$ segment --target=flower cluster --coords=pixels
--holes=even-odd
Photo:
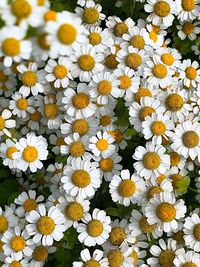
[[[91,0],[77,0],[78,6],[73,13],[67,11],[57,12],[52,10],[48,0],[0,0],[0,12],[3,23],[0,29],[0,156],[4,165],[15,175],[21,190],[14,202],[0,209],[0,261],[3,267],[42,267],[48,259],[48,255],[61,248],[68,249],[66,234],[72,228],[77,235],[76,244],[81,244],[79,255],[72,263],[73,267],[131,267],[135,266],[186,267],[200,267],[200,179],[198,171],[200,163],[200,67],[198,62],[183,58],[178,50],[169,46],[170,40],[166,38],[175,19],[179,21],[178,32],[180,39],[188,38],[194,40],[200,32],[199,27],[200,7],[197,0],[149,0],[143,5],[147,15],[146,20],[134,21],[131,17],[123,20],[116,16],[107,17],[103,14],[101,5]],[[192,48],[196,55],[200,54],[198,41]]]

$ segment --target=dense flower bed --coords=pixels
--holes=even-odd
[[[130,267],[134,266],[181,267],[200,267],[200,180],[199,176],[200,154],[200,69],[199,65],[200,51],[199,27],[200,9],[199,0],[187,0],[107,1],[80,0],[76,1],[20,0],[0,0],[0,159],[0,205],[0,265],[4,267],[40,267],[45,266],[66,267]]]

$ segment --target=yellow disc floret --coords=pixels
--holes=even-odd
[[[16,252],[22,251],[25,247],[26,246],[26,242],[23,237],[19,236],[16,236],[12,238],[10,242],[10,247]]]
[[[88,37],[89,41],[89,43],[95,46],[96,45],[100,44],[101,42],[101,35],[100,34],[96,32],[91,32],[93,33],[90,33]]]
[[[118,22],[120,23],[116,23],[113,29],[114,33],[116,37],[122,37],[123,35],[124,34],[128,32],[128,26],[123,22]]]
[[[198,265],[192,262],[187,262],[183,264],[182,263],[181,267],[198,267]]]
[[[154,113],[155,112],[154,108],[153,108],[149,106],[144,106],[146,107],[141,108],[138,115],[141,122],[144,121],[147,116],[151,116],[153,112]]]
[[[66,77],[68,73],[68,72],[67,68],[63,65],[57,65],[54,69],[53,71],[54,75],[57,79],[62,79]]]
[[[51,217],[47,216],[43,216],[37,221],[36,225],[38,232],[43,235],[51,235],[53,232],[55,228],[55,223]]]
[[[97,91],[98,89],[99,94],[103,95],[107,95],[110,94],[111,90],[112,90],[112,86],[111,82],[110,82],[107,80],[103,80],[100,82],[99,83],[97,87]]]
[[[85,151],[85,145],[80,141],[74,141],[74,142],[70,144],[69,151],[69,152],[72,156],[77,158],[78,157],[82,157],[80,156],[84,155]]]
[[[116,55],[115,54],[112,54],[108,55],[105,59],[105,66],[108,68],[114,70],[112,69],[116,69],[119,63],[116,59]]]
[[[200,242],[200,223],[199,223],[197,224],[196,224],[193,231],[194,235],[194,236],[198,242],[199,240]]]
[[[94,68],[95,64],[95,61],[93,57],[89,55],[85,55],[87,54],[80,56],[78,60],[78,66],[79,66],[81,70],[86,71],[90,71]]]
[[[194,32],[194,28],[195,28],[193,24],[190,22],[185,22],[182,27],[183,32],[187,35],[193,33]]]
[[[163,190],[161,187],[157,186],[153,186],[151,187],[147,190],[147,191],[146,195],[148,200],[149,200],[155,196],[155,195],[160,193],[164,191]]]
[[[25,161],[30,163],[35,161],[36,159],[37,161],[38,155],[38,150],[33,146],[27,146],[23,151],[22,156],[24,160]]]
[[[5,39],[2,43],[2,49],[3,53],[7,56],[12,57],[16,56],[20,54],[20,41],[18,39],[14,38],[9,38]]]
[[[158,168],[161,162],[161,158],[160,157],[157,153],[153,152],[148,152],[144,155],[143,159],[143,163],[145,168],[150,170],[154,170]]]
[[[11,10],[14,16],[16,16],[19,20],[27,18],[31,14],[32,10],[32,8],[27,0],[14,0],[11,5]]]
[[[187,78],[191,80],[194,80],[197,76],[197,70],[195,68],[191,67],[187,67],[185,71],[186,75]]]
[[[125,239],[126,238],[126,234],[123,228],[121,227],[114,227],[111,231],[109,237],[109,239],[112,245],[116,246],[120,246]]]
[[[74,171],[74,173],[73,173],[71,178],[74,185],[80,188],[84,188],[87,187],[90,183],[91,179],[90,174],[86,171],[81,169],[79,170]]]
[[[109,145],[107,140],[105,139],[99,139],[96,144],[96,147],[101,151],[105,151],[108,147]]]
[[[136,93],[134,95],[134,100],[138,103],[140,103],[141,98],[147,96],[151,97],[152,95],[151,91],[147,88],[141,87],[140,87]]]
[[[170,7],[168,3],[164,1],[160,1],[156,2],[154,6],[154,10],[157,15],[161,17],[165,17],[169,15],[170,13]]]
[[[156,224],[149,225],[149,224],[146,217],[142,217],[139,221],[139,225],[141,230],[146,234],[151,233],[156,229]]]
[[[44,112],[45,116],[49,119],[53,119],[57,117],[59,112],[59,108],[58,108],[57,104],[51,103],[47,104],[46,104],[44,108]]]
[[[128,180],[123,180],[119,185],[118,190],[119,194],[123,197],[130,197],[135,193],[136,189],[136,187],[134,181],[130,180],[126,179]]]
[[[174,151],[173,151],[171,152],[170,153],[170,162],[171,166],[177,166],[180,162],[181,159],[178,153]]]
[[[0,117],[0,130],[3,130],[5,126],[5,120],[1,115]]]
[[[9,267],[23,267],[21,263],[18,261],[14,261],[16,260],[12,261],[9,265]]]
[[[91,259],[89,260],[83,264],[83,267],[101,267],[100,263],[97,261],[93,259]]]
[[[159,136],[159,135],[163,135],[165,133],[166,129],[166,125],[161,121],[154,121],[151,125],[151,130],[153,134]]]
[[[167,250],[162,251],[159,256],[158,260],[159,262],[162,267],[170,267],[174,266],[173,263],[175,256],[176,256],[174,251],[170,250],[167,249]]]
[[[161,64],[158,64],[154,66],[152,70],[153,75],[157,78],[162,79],[166,77],[167,75],[167,69],[165,65]]]
[[[109,267],[121,267],[121,266],[124,261],[124,257],[121,251],[116,249],[117,250],[111,250],[109,251],[107,256],[109,264]]]
[[[182,0],[182,7],[184,11],[192,11],[195,7],[195,0]]]
[[[135,69],[137,69],[142,63],[142,58],[139,54],[135,53],[131,53],[127,55],[125,59],[125,64],[129,67]]]
[[[87,225],[87,232],[90,236],[95,237],[97,237],[101,235],[103,231],[103,226],[102,222],[96,219],[94,219],[90,221]]]
[[[0,232],[1,234],[5,232],[8,228],[8,221],[6,217],[2,215],[0,215]]]
[[[173,94],[168,95],[165,101],[165,106],[166,104],[167,109],[173,112],[180,110],[183,106],[184,102],[183,98],[178,94],[175,93]]]
[[[37,247],[36,247],[33,252],[32,256],[34,260],[41,262],[46,260],[48,256],[48,250],[45,246],[41,245]]]
[[[174,57],[170,54],[166,53],[162,55],[161,58],[162,62],[168,66],[169,66],[173,65],[174,61]]]
[[[75,132],[79,133],[80,136],[83,136],[87,134],[89,130],[89,125],[87,121],[88,120],[82,119],[78,119],[74,121],[72,125],[72,130],[74,134]]]
[[[70,45],[75,42],[75,41],[77,37],[77,31],[75,27],[73,25],[69,24],[62,24],[59,28],[57,34],[57,38],[58,36],[59,41],[65,45]]]
[[[18,109],[22,110],[26,110],[28,106],[28,100],[24,98],[19,98],[21,99],[17,100],[16,105]]]
[[[25,211],[29,212],[36,209],[37,207],[37,203],[35,199],[29,199],[25,200],[25,202],[23,204],[23,208],[24,206]]]
[[[36,76],[35,72],[31,71],[27,71],[22,74],[22,79],[21,77],[22,83],[26,86],[31,87],[35,85],[37,81],[37,74]]]
[[[83,216],[84,215],[84,211],[83,207],[80,203],[76,202],[72,202],[68,204],[65,209],[65,213],[66,217],[73,221],[79,221]]]
[[[120,84],[119,88],[125,90],[129,89],[131,87],[132,83],[132,82],[131,78],[127,75],[123,75],[119,77],[120,83]]]
[[[145,42],[143,37],[139,35],[137,35],[133,36],[130,40],[130,44],[134,47],[140,49],[144,49],[145,43]]]
[[[82,109],[86,108],[89,104],[90,103],[90,99],[88,95],[84,93],[80,93],[76,94],[72,99],[72,102],[73,106],[77,109]]]
[[[170,222],[174,220],[176,216],[176,211],[174,207],[174,206],[169,203],[165,202],[164,202],[160,204],[159,204],[156,209],[156,214],[159,219],[164,222]]]
[[[14,153],[18,151],[16,147],[9,147],[6,152],[6,156],[10,159],[13,160],[13,153]]]
[[[114,163],[113,165],[113,161],[112,158],[102,158],[99,163],[100,169],[105,172],[108,172],[112,170]]]
[[[199,143],[199,135],[194,131],[188,131],[184,133],[182,137],[182,139],[184,146],[186,146],[188,148],[192,148],[196,147]]]
[[[91,7],[92,8],[86,8],[83,13],[83,21],[88,24],[94,24],[98,22],[99,18],[99,13],[96,9]]]

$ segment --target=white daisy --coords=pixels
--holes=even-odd
[[[0,208],[0,234],[3,235],[5,231],[9,230],[15,227],[18,223],[18,218],[15,216],[13,211],[11,207],[6,206],[5,209],[5,211],[2,210],[2,208]]]
[[[183,228],[184,233],[184,237],[185,243],[188,248],[192,249],[197,252],[199,252],[200,250],[200,219],[199,215],[194,213],[192,216],[188,217],[185,218],[184,229]]]
[[[4,109],[1,114],[0,117],[0,136],[4,135],[8,135],[6,136],[11,137],[12,135],[10,131],[7,129],[11,129],[15,127],[16,125],[16,121],[11,119],[10,119],[12,115],[12,114],[8,109]]]
[[[193,63],[189,58],[188,60],[184,60],[181,65],[181,70],[180,74],[183,81],[183,83],[186,87],[190,88],[191,87],[197,87],[199,85],[200,81],[200,70],[199,65],[197,61],[193,61]]]
[[[10,169],[17,168],[17,161],[19,160],[13,159],[13,153],[18,151],[16,147],[16,140],[14,140],[6,139],[5,143],[3,142],[1,143],[0,148],[0,155],[3,160],[3,163],[4,165],[9,167]]]
[[[112,33],[115,37],[122,37],[124,33],[125,34],[128,34],[130,29],[135,25],[135,22],[130,18],[128,18],[123,21],[118,17],[116,16],[110,16],[107,18],[106,25],[108,28]]]
[[[117,248],[110,249],[110,246],[108,249],[107,256],[109,264],[109,266],[113,266],[128,267],[133,267],[133,259],[131,256],[132,250],[133,249],[126,244],[123,244],[121,247]]]
[[[198,22],[193,23],[193,22],[188,21],[184,21],[179,23],[181,24],[176,26],[179,31],[178,30],[178,35],[181,40],[185,40],[186,36],[187,37],[191,40],[195,40],[197,37],[197,36],[200,32],[199,25],[200,23]]]
[[[182,21],[190,21],[195,19],[199,16],[200,8],[198,4],[199,2],[199,0],[192,0],[194,1],[186,0],[175,0],[176,7],[176,11],[179,19]]]
[[[196,267],[200,266],[200,257],[199,253],[194,253],[196,252],[189,250],[191,251],[183,251],[185,252],[179,255],[174,259],[174,263],[175,267],[185,267],[189,266]]]

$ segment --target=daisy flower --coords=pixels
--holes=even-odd
[[[127,20],[122,21],[119,17],[115,16],[110,16],[107,18],[106,25],[108,28],[112,33],[115,37],[122,37],[124,33],[125,34],[128,34],[130,29],[135,25],[135,22],[130,18],[125,19]]]
[[[70,71],[71,71],[71,62],[68,58],[64,57],[59,57],[58,62],[52,59],[49,59],[46,66],[45,67],[45,71],[44,75],[47,81],[49,82],[53,82],[55,88],[60,88],[61,86],[64,88],[66,88],[69,84],[69,80],[73,79],[72,78]]]
[[[173,173],[178,173],[178,171],[183,169],[185,165],[186,161],[185,157],[182,157],[184,156],[178,154],[177,152],[172,150],[172,152],[171,150],[169,154],[170,156],[170,172]]]
[[[78,222],[84,217],[86,213],[88,213],[90,207],[90,203],[88,200],[84,199],[80,196],[74,197],[76,198],[66,195],[65,193],[65,196],[62,196],[58,198],[58,200],[59,204],[57,204],[57,208],[61,210],[64,215],[66,219],[66,225],[67,229],[73,225],[74,229],[75,228],[78,226]]]
[[[24,192],[23,192],[14,200],[15,204],[17,204],[16,214],[21,218],[22,217],[24,217],[24,215],[29,213],[31,211],[36,209],[38,205],[38,203],[42,202],[44,199],[45,198],[41,195],[37,197],[36,196],[36,191],[32,190],[29,190],[28,193]]]
[[[79,83],[77,87],[77,92],[71,88],[67,88],[64,93],[64,98],[63,96],[62,101],[65,105],[64,108],[65,108],[68,115],[77,119],[88,118],[92,116],[95,113],[96,107],[91,101],[91,97],[88,91],[88,85],[85,83]]]
[[[180,25],[177,25],[178,33],[178,35],[181,40],[185,40],[186,36],[187,37],[191,40],[193,41],[194,40],[197,38],[197,34],[199,34],[200,32],[199,25],[200,23],[198,22],[193,23],[193,22],[188,21],[187,21],[180,22]]]
[[[3,249],[6,256],[10,256],[12,255],[16,260],[20,260],[24,257],[22,256],[26,256],[30,257],[32,253],[32,249],[30,245],[32,244],[32,241],[28,238],[30,238],[30,236],[24,229],[23,232],[20,226],[16,226],[13,230],[9,229],[4,233],[1,239],[2,242],[4,242]]]
[[[180,74],[183,81],[183,84],[187,87],[197,87],[199,85],[200,81],[200,71],[198,62],[196,61],[191,62],[191,61],[189,58],[188,60],[184,60],[180,67],[181,67],[181,72]]]
[[[17,152],[14,152],[12,156],[13,156],[14,159],[18,159],[18,168],[23,171],[26,171],[29,167],[31,171],[31,172],[35,172],[43,167],[42,160],[46,160],[47,158],[48,152],[47,147],[47,143],[44,137],[40,136],[37,136],[33,133],[28,133],[24,139],[24,137],[19,140],[16,144],[16,146]]]
[[[6,205],[5,210],[4,212],[1,207],[0,210],[0,234],[3,235],[6,231],[15,227],[18,223],[18,219],[13,213],[13,211],[11,207],[7,207]]]
[[[16,125],[16,121],[11,119],[10,119],[12,115],[12,114],[8,109],[4,109],[1,114],[0,117],[0,136],[4,135],[8,135],[6,136],[10,137],[12,136],[9,130],[7,129],[11,129],[15,127]]]
[[[79,77],[80,81],[83,82],[88,82],[90,81],[92,76],[101,71],[103,71],[104,67],[102,63],[104,58],[102,53],[99,53],[96,49],[96,48],[89,44],[88,45],[74,46],[74,53],[71,54],[70,58],[74,64],[71,67],[71,75],[75,78]]]
[[[119,202],[119,203],[124,205],[125,206],[129,206],[131,202],[132,203],[137,203],[141,202],[143,193],[145,192],[145,184],[142,178],[140,177],[135,173],[131,176],[129,170],[122,170],[120,176],[116,175],[115,174],[109,185],[110,190],[109,191],[114,202]]]
[[[14,140],[6,139],[5,143],[3,142],[1,143],[0,148],[0,155],[3,160],[3,163],[4,165],[9,167],[10,169],[17,168],[17,162],[19,161],[13,158],[13,153],[18,151],[16,147],[16,140]]]
[[[188,248],[192,249],[197,252],[199,252],[200,250],[200,219],[199,215],[194,213],[191,217],[186,217],[185,220],[184,227],[183,232],[184,230],[184,236],[185,244]]]
[[[126,245],[128,244],[123,244],[122,246],[115,248],[109,249],[107,253],[108,263],[109,261],[109,266],[113,266],[128,267],[133,267],[133,257],[131,256],[132,250],[132,248],[128,246]]]
[[[75,10],[75,12],[81,17],[84,26],[89,29],[92,26],[97,26],[99,25],[101,21],[105,19],[105,16],[102,12],[101,14],[102,8],[103,7],[99,4],[94,4],[96,3],[92,0],[87,0],[83,6],[83,8],[77,7]]]
[[[109,33],[105,28],[103,31],[103,29],[99,27],[91,26],[89,30],[89,34],[87,36],[89,43],[90,44],[95,47],[95,48],[97,51],[103,53],[106,48],[109,37],[110,39],[111,37]]]
[[[82,262],[76,262],[78,261],[73,262],[73,267],[83,267],[88,265],[89,266],[93,264],[94,266],[96,265],[100,267],[109,267],[107,258],[104,258],[103,256],[104,252],[98,249],[97,249],[92,253],[94,254],[90,254],[90,252],[87,248],[83,250],[82,250],[80,254]]]
[[[200,151],[200,124],[197,122],[193,122],[189,120],[182,122],[182,124],[178,124],[176,128],[175,127],[175,132],[173,136],[172,137],[173,143],[171,144],[171,148],[177,152],[178,154],[182,155],[186,158],[190,157],[193,161],[197,156],[198,158]]]
[[[110,231],[111,231],[111,225],[110,227],[111,220],[109,216],[107,216],[105,211],[95,208],[92,213],[92,215],[89,213],[86,214],[82,220],[83,223],[79,223],[79,224],[77,228],[77,232],[79,233],[78,238],[80,242],[89,247],[102,244],[108,239]]]
[[[57,13],[56,16],[56,20],[51,20],[46,23],[45,31],[48,35],[47,39],[50,45],[50,51],[49,53],[51,58],[56,58],[60,55],[61,56],[69,56],[72,52],[72,47],[76,44],[80,43],[84,43],[86,39],[85,34],[85,30],[81,24],[81,19],[75,14],[71,13],[67,11],[62,11],[64,12]]]
[[[195,19],[199,16],[200,8],[198,4],[199,2],[199,0],[192,0],[194,1],[186,0],[175,0],[176,10],[178,17],[179,20],[184,21],[191,21]]]
[[[146,200],[148,201],[152,198],[157,194],[161,193],[162,192],[172,192],[173,190],[172,182],[170,180],[166,179],[165,178],[162,182],[158,182],[158,181],[154,179],[150,179],[146,181],[146,188],[147,186],[146,195]],[[144,204],[145,205],[146,205],[145,201]]]
[[[173,193],[165,192],[161,192],[160,194],[156,194],[153,198],[152,197],[145,208],[145,214],[147,218],[148,223],[151,225],[157,223],[157,225],[161,231],[163,231],[167,233],[175,230],[178,228],[178,224],[177,220],[183,218],[185,215],[186,211],[186,207],[184,203],[183,199],[179,199],[177,202]]]
[[[177,49],[170,48],[160,47],[162,48],[158,48],[157,52],[160,56],[161,60],[164,64],[170,68],[177,70],[175,69],[180,66],[180,62],[181,56]]]
[[[113,98],[117,98],[121,96],[121,91],[118,87],[120,83],[116,78],[114,74],[112,74],[109,72],[101,72],[95,75],[94,75],[90,83],[89,84],[90,90],[90,94],[93,99],[96,99],[98,105],[99,104],[106,105],[110,103],[109,99],[115,97]]]
[[[149,179],[150,177],[155,178],[161,174],[165,173],[169,169],[170,165],[170,159],[169,155],[165,154],[166,150],[162,145],[155,145],[150,142],[147,142],[145,147],[140,146],[135,149],[135,153],[133,154],[133,158],[137,161],[133,165],[138,175],[144,177],[145,179]]]
[[[131,247],[132,251],[130,255],[128,256],[131,257],[133,261],[133,265],[136,266],[138,266],[145,267],[143,263],[144,263],[144,258],[145,258],[147,254],[146,250],[140,250],[142,249],[136,245],[138,244],[134,245]],[[146,249],[146,247],[144,248]]]
[[[17,69],[20,74],[19,78],[23,84],[20,88],[19,91],[19,93],[29,95],[30,93],[31,92],[34,96],[38,94],[39,93],[43,93],[44,89],[42,83],[43,81],[40,70],[39,72],[37,63],[32,62],[28,64],[28,67],[23,64],[18,65],[17,68]]]
[[[2,62],[0,65],[0,95],[4,95],[6,97],[10,97],[13,93],[13,91],[15,91],[17,83],[16,79],[16,75],[13,72],[11,68],[5,68],[5,66]]]
[[[189,250],[191,251],[183,251],[185,252],[179,255],[174,259],[174,263],[175,267],[188,267],[186,266],[198,267],[200,264],[200,257],[199,253],[194,253],[196,252]]]
[[[29,262],[27,258],[20,260],[16,260],[14,256],[13,258],[12,254],[10,257],[6,257],[6,258],[3,265],[1,266],[4,267],[8,267],[12,266],[13,263],[14,267],[16,265],[17,267],[17,265],[21,267],[29,267]]]
[[[94,155],[98,157],[98,156],[102,155],[103,158],[107,158],[108,157],[112,154],[113,154],[115,150],[115,145],[112,143],[115,141],[113,137],[109,134],[106,132],[101,133],[103,132],[98,131],[96,136],[92,136],[90,139],[89,149],[94,153]]]
[[[174,129],[174,125],[172,120],[170,120],[170,114],[165,114],[161,113],[157,114],[158,113],[153,113],[151,117],[149,116],[148,115],[142,123],[143,130],[142,131],[146,140],[148,140],[151,138],[152,138],[152,142],[155,146],[157,144],[160,145],[163,141],[163,139],[169,141],[169,137],[172,136],[173,132],[171,131]]]
[[[100,173],[98,169],[91,165],[90,161],[85,160],[83,161],[79,158],[77,159],[72,159],[70,165],[67,165],[64,171],[64,175],[61,179],[62,184],[63,182],[63,187],[67,194],[70,196],[74,197],[78,195],[82,197],[83,199],[94,196],[96,189],[100,187],[101,184]]]
[[[6,67],[7,67],[11,66],[13,62],[19,62],[23,59],[29,59],[31,51],[31,42],[28,40],[24,40],[26,34],[25,30],[21,27],[14,26],[12,27],[3,27],[0,31],[0,54],[1,58],[3,55],[3,62]]]
[[[29,224],[27,224],[26,229],[29,235],[34,237],[33,238],[33,242],[36,244],[41,241],[43,246],[50,246],[52,245],[54,240],[58,241],[62,239],[63,235],[63,233],[66,229],[65,222],[65,218],[64,216],[58,208],[54,207],[51,207],[48,211],[44,205],[40,204],[37,209],[38,210],[33,210],[26,216],[26,220],[27,220]]]
[[[184,249],[182,248],[177,249],[177,245],[176,241],[170,238],[169,238],[166,243],[163,239],[159,239],[159,246],[155,245],[151,246],[150,251],[150,253],[155,257],[151,257],[147,259],[147,263],[151,266],[173,266],[173,262],[175,258],[176,257],[181,254],[184,253]]]
[[[64,137],[59,131],[55,134],[57,135],[51,134],[50,137],[50,143],[53,145],[52,152],[56,154],[56,155],[60,153],[61,149],[61,145],[62,146],[66,145],[64,138]]]

